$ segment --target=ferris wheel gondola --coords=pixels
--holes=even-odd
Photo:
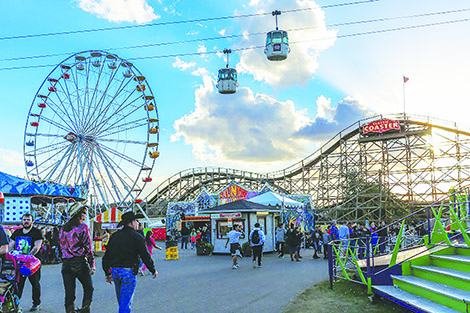
[[[83,196],[92,204],[121,207],[130,206],[139,195],[147,183],[152,182],[150,177],[158,152],[159,122],[155,99],[146,79],[133,64],[113,54],[102,51],[86,51],[71,56],[55,67],[41,85],[34,99],[29,112],[24,134],[24,151],[26,172],[30,179],[72,186],[81,186],[88,190],[88,194]]]
[[[219,93],[224,94],[232,94],[236,92],[238,85],[238,80],[237,73],[236,69],[229,67],[229,54],[231,53],[231,49],[223,49],[223,53],[227,55],[227,62],[226,67],[219,70],[218,73],[218,77],[217,86]]]
[[[287,32],[282,30],[278,30],[278,25],[277,16],[281,15],[281,11],[276,10],[271,13],[276,18],[276,30],[271,31],[267,33],[265,50],[264,51],[269,61],[280,61],[286,59],[290,50],[288,36]]]

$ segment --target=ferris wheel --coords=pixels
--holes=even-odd
[[[83,187],[89,193],[84,196],[92,205],[118,206],[129,206],[135,202],[141,202],[138,198],[146,184],[152,181],[151,174],[156,159],[159,155],[158,149],[159,135],[159,119],[155,99],[147,80],[133,64],[113,54],[102,51],[86,51],[72,55],[56,66],[44,80],[34,98],[28,114],[24,136],[24,155],[26,172],[29,179],[65,185]]]

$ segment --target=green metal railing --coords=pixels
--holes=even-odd
[[[386,267],[389,268],[425,253],[429,249],[438,245],[454,246],[457,239],[461,239],[459,243],[470,248],[470,236],[466,233],[470,230],[469,207],[470,200],[467,193],[456,193],[452,191],[449,197],[419,210],[399,220],[376,231],[368,236],[334,241],[330,243],[328,247],[330,285],[333,289],[333,279],[344,279],[359,283],[367,286],[370,293],[372,292],[372,278],[385,270],[376,271],[376,262],[381,255],[390,259]],[[401,225],[392,250],[386,253],[380,253],[387,250],[383,245],[390,246],[390,237],[384,241],[376,235],[385,228],[389,233],[391,227],[397,224]],[[407,222],[414,220],[423,214],[427,215],[426,219],[418,226],[427,228],[426,235],[418,238],[412,233],[416,230],[407,226]],[[398,260],[400,252],[421,247],[419,251],[403,260]]]

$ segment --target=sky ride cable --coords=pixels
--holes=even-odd
[[[385,29],[354,33],[321,38],[317,38],[308,40],[304,40],[290,43],[292,45],[308,42],[338,38],[344,38],[375,34],[413,29],[451,24],[463,22],[469,22],[470,18],[464,18],[466,19],[461,19],[446,21],[431,23],[414,25]],[[186,53],[163,55],[148,56],[129,58],[127,60],[131,61],[137,60],[154,59],[158,59],[176,57],[205,55],[223,53],[220,51],[207,51],[205,52],[200,52]],[[20,66],[12,67],[8,67],[0,68],[0,71],[12,70],[27,69],[48,67],[52,67],[58,64],[45,64],[43,65]],[[265,45],[258,46],[254,46],[241,48],[236,48],[230,50],[234,51],[238,51],[251,50],[265,48]]]
[[[76,30],[35,34],[20,35],[0,37],[0,41],[4,40],[25,39],[29,38],[44,37],[60,35],[65,35],[106,31],[139,28],[145,27],[162,26],[181,24],[222,20],[227,19],[246,18],[251,17],[272,15],[272,12],[264,12],[258,13],[237,15],[205,18],[185,20],[166,22],[152,23],[137,25],[118,26],[112,27],[101,28],[80,30]],[[378,2],[382,0],[364,0],[362,1],[348,2],[336,4],[333,4],[308,8],[285,10],[282,12],[288,12],[292,13],[297,12],[311,10],[323,9],[353,5]]]
[[[224,36],[218,36],[185,40],[177,41],[154,43],[139,45],[98,49],[97,50],[109,51],[133,49],[146,48],[171,45],[198,42],[202,42],[215,40],[230,39],[242,37],[262,35],[266,35],[266,32],[256,32],[258,33],[240,34],[236,34]],[[330,28],[334,27],[373,23],[413,18],[425,17],[464,12],[470,11],[470,8],[463,8],[465,9],[460,9],[425,13],[394,17],[388,17],[364,20],[331,24],[325,26]],[[69,56],[74,54],[77,52],[68,52],[64,53],[60,53],[29,56],[24,56],[0,59],[0,61],[14,61],[34,59],[62,56]],[[308,27],[289,29],[284,30],[288,32],[292,32],[310,30],[320,28],[317,26],[311,26],[313,27]]]

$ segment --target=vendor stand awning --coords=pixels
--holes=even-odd
[[[253,213],[262,212],[275,213],[279,213],[280,209],[276,207],[268,206],[260,204],[245,200],[239,200],[232,202],[228,203],[211,208],[199,211],[200,214],[219,213],[223,212],[227,213],[232,212]]]
[[[273,192],[267,192],[265,193],[260,195],[249,199],[249,201],[265,205],[272,206],[282,207],[283,206],[287,208],[303,208],[304,204],[300,202],[291,199],[285,196],[283,196]]]
[[[114,207],[110,209],[93,218],[93,221],[99,223],[117,223],[121,221],[121,215],[122,215],[121,211]]]
[[[209,215],[207,216],[186,216],[184,220],[181,221],[183,222],[210,222],[211,220],[211,216]]]

